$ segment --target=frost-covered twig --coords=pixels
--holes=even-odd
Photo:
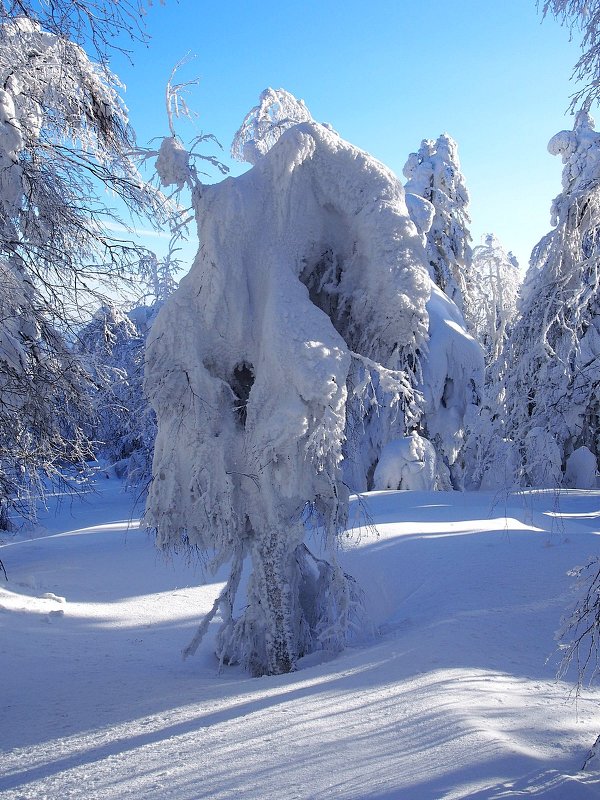
[[[189,53],[177,62],[173,68],[167,81],[165,89],[165,100],[169,129],[172,137],[176,137],[176,133],[174,119],[182,118],[193,119],[197,117],[197,112],[191,110],[188,105],[184,96],[184,92],[188,91],[191,87],[199,84],[199,78],[195,78],[178,83],[174,83],[176,72],[191,61],[191,56]]]
[[[569,28],[572,36],[574,31],[583,31],[583,39],[581,46],[582,53],[573,70],[572,78],[583,84],[583,88],[579,89],[573,94],[569,108],[574,113],[580,106],[588,111],[600,95],[600,0],[538,0],[537,4],[541,9],[544,17],[550,14],[556,18]]]
[[[211,609],[204,617],[190,643],[186,646],[182,652],[182,656],[184,660],[195,653],[208,630],[210,624],[221,607],[225,607],[225,617],[221,630],[229,628],[232,621],[232,616],[235,597],[240,582],[242,565],[243,561],[241,551],[237,550],[234,556],[228,581],[219,595],[215,600]],[[223,656],[221,653],[220,658],[222,664],[223,662]]]
[[[584,566],[575,568],[568,573],[576,579],[576,589],[583,592],[570,616],[564,620],[563,626],[558,635],[561,642],[560,648],[563,653],[558,673],[559,677],[564,677],[571,665],[575,664],[577,672],[577,693],[579,693],[585,679],[594,680],[600,670],[600,559],[594,558]]]
[[[581,770],[584,771],[588,766],[592,760],[597,759],[600,754],[600,734],[596,740],[582,765]]]
[[[151,159],[156,159],[155,168],[161,187],[174,187],[173,194],[176,200],[185,186],[192,192],[198,190],[201,184],[198,174],[207,174],[196,168],[196,161],[205,161],[225,176],[230,169],[216,156],[198,152],[198,147],[206,142],[210,142],[223,149],[217,138],[212,134],[200,134],[193,139],[189,149],[184,146],[176,131],[175,120],[181,118],[194,119],[197,115],[189,106],[183,95],[191,87],[200,83],[198,78],[175,83],[174,79],[178,70],[190,61],[191,57],[187,56],[176,64],[172,70],[165,89],[165,105],[170,135],[162,138],[159,148],[137,148],[135,152],[139,162],[144,163]]]
[[[364,365],[368,370],[364,382],[354,389],[355,394],[361,394],[369,379],[368,376],[371,371],[379,376],[381,386],[385,390],[397,394],[412,394],[413,388],[405,372],[401,370],[392,370],[387,368],[367,357],[358,353],[350,351],[351,357]]]

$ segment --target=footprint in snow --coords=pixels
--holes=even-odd
[[[45,623],[51,623],[55,618],[64,616],[64,610],[56,610],[50,611],[44,618]]]

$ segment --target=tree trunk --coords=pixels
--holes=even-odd
[[[280,674],[290,672],[298,655],[296,651],[294,631],[297,626],[294,614],[296,604],[292,595],[293,567],[295,547],[291,547],[282,531],[269,530],[260,537],[253,552],[253,561],[258,579],[257,583],[258,599],[264,620],[266,664],[254,666],[253,671],[261,670],[262,674]]]

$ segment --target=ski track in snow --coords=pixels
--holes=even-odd
[[[222,584],[219,576],[206,579],[199,566],[180,558],[165,559],[131,517],[131,500],[112,479],[90,503],[61,507],[58,516],[44,518],[43,537],[5,537],[1,555],[10,579],[0,585],[2,692],[0,696],[0,797],[7,800],[143,798],[149,800],[324,798],[435,800],[490,800],[526,796],[564,800],[600,797],[600,765],[578,770],[600,730],[597,689],[585,690],[576,707],[569,695],[572,684],[555,681],[554,632],[573,601],[567,570],[599,552],[600,492],[523,492],[513,495],[406,492],[374,492],[354,506],[356,524],[364,523],[363,504],[380,535],[366,525],[344,544],[345,567],[361,581],[378,635],[358,641],[336,659],[280,677],[252,679],[233,666],[218,674],[208,640],[193,658],[182,662],[179,656]]]

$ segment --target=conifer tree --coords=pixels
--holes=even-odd
[[[431,227],[426,235],[426,245],[432,279],[457,305],[469,324],[472,316],[471,237],[469,229],[470,219],[468,214],[469,194],[460,167],[457,144],[448,134],[442,134],[436,141],[424,139],[418,152],[410,154],[402,172],[408,181],[405,186],[406,192],[423,198],[432,204],[434,211]]]
[[[484,237],[484,243],[474,248],[472,260],[472,296],[473,300],[471,320],[473,325],[473,333],[484,349],[488,368],[499,358],[516,312],[516,304],[520,279],[519,266],[515,257],[504,249],[495,235],[489,234]]]
[[[600,136],[594,129],[594,122],[586,111],[577,113],[573,131],[562,131],[551,139],[548,150],[563,159],[563,190],[552,203],[551,215],[554,229],[542,239],[534,249],[523,289],[519,315],[508,341],[503,358],[503,403],[508,435],[521,450],[521,482],[529,485],[550,486],[560,483],[571,455],[583,446],[597,459],[600,448]]]

